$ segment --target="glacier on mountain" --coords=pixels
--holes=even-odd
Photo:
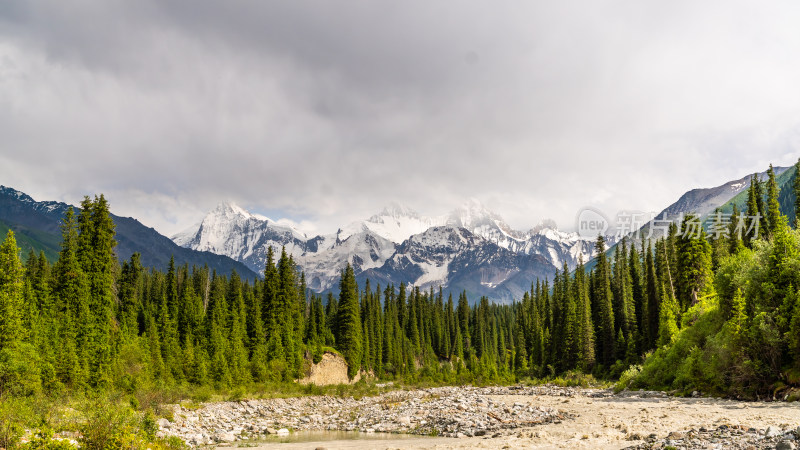
[[[331,234],[310,237],[296,228],[250,212],[232,203],[222,203],[206,215],[200,223],[172,237],[173,241],[184,247],[225,255],[242,262],[257,272],[263,272],[269,247],[275,249],[277,258],[283,247],[304,272],[309,288],[317,292],[335,289],[341,271],[349,262],[361,280],[368,278],[381,283],[405,283],[421,288],[459,286],[496,299],[509,299],[521,292],[537,278],[548,279],[565,264],[573,270],[581,257],[587,262],[593,255],[593,241],[582,238],[575,233],[566,233],[558,230],[552,221],[543,223],[526,232],[514,230],[497,214],[488,210],[479,202],[472,200],[463,206],[441,216],[423,216],[407,206],[391,204],[366,220],[353,222]],[[476,284],[465,278],[467,272],[478,278]]]

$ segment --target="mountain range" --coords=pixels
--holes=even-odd
[[[565,264],[572,271],[581,258],[588,263],[594,256],[594,237],[559,231],[552,221],[545,221],[528,231],[513,230],[499,215],[473,200],[447,214],[429,217],[421,215],[409,207],[393,204],[366,220],[354,222],[328,235],[310,236],[290,226],[249,212],[231,203],[222,203],[206,215],[202,222],[173,237],[174,241],[184,247],[222,254],[244,263],[254,271],[262,270],[266,261],[266,249],[271,246],[278,252],[284,247],[305,273],[309,287],[316,292],[336,291],[340,272],[348,262],[352,264],[360,284],[367,279],[382,285],[406,283],[422,289],[443,287],[446,292],[457,293],[465,290],[472,300],[484,295],[495,301],[517,299],[537,280],[550,279]],[[751,174],[715,187],[691,189],[656,216],[674,219],[681,214],[692,213],[705,217],[717,208],[730,208],[729,204],[746,194]],[[794,168],[776,167],[775,171],[782,190],[793,178]],[[618,237],[611,235],[606,237],[612,252]],[[765,181],[767,172],[761,172],[758,177]]]
[[[447,214],[436,216],[423,216],[407,206],[392,204],[365,220],[353,222],[329,234],[310,236],[284,221],[277,221],[248,211],[232,203],[221,203],[198,223],[183,232],[167,238],[133,218],[112,215],[116,228],[118,245],[116,251],[120,260],[128,259],[133,252],[139,252],[145,266],[164,270],[173,256],[178,264],[205,266],[225,275],[235,270],[244,278],[253,279],[263,273],[269,247],[274,248],[277,257],[283,247],[306,276],[308,287],[318,293],[337,291],[340,272],[349,263],[353,265],[360,287],[369,279],[373,286],[405,283],[421,289],[443,288],[446,293],[458,294],[464,290],[473,302],[483,295],[501,303],[517,299],[537,280],[548,280],[565,265],[572,271],[581,258],[590,266],[594,253],[594,237],[559,231],[554,222],[546,220],[526,232],[513,229],[497,214],[473,200]],[[60,223],[69,204],[51,201],[37,202],[27,195],[12,188],[0,186],[0,234],[14,229],[19,245],[25,250],[43,251],[52,262],[57,258],[60,241]],[[691,212],[706,216],[718,208],[729,213],[733,204],[743,208],[751,175],[712,188],[692,189],[662,211],[657,217],[673,217]],[[795,218],[792,187],[795,176],[795,168],[775,167],[782,211],[791,219]],[[607,236],[612,253],[616,236]],[[758,176],[766,180],[766,172]]]
[[[329,235],[309,236],[294,228],[259,215],[253,214],[232,203],[222,203],[206,215],[202,222],[171,238],[178,244],[191,249],[222,254],[244,263],[253,270],[264,270],[267,248],[272,247],[277,253],[284,247],[305,274],[309,288],[317,292],[336,290],[340,271],[349,263],[353,266],[359,281],[371,280],[382,285],[406,283],[424,289],[441,287],[450,292],[466,291],[471,299],[485,295],[495,300],[506,301],[519,297],[537,279],[552,279],[556,269],[566,265],[573,270],[581,257],[587,261],[592,257],[593,242],[576,234],[559,231],[551,220],[525,232],[514,230],[497,214],[487,209],[477,201],[472,200],[461,207],[441,216],[422,216],[409,207],[393,204],[367,219],[351,223]]]

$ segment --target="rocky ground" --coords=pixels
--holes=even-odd
[[[163,433],[180,437],[192,445],[209,444],[259,438],[269,434],[288,434],[289,430],[328,430],[416,434],[443,437],[498,436],[510,433],[517,429],[569,419],[569,415],[552,408],[543,408],[529,401],[522,401],[507,405],[494,400],[488,396],[514,392],[524,393],[524,389],[512,388],[441,387],[421,390],[391,392],[358,400],[328,396],[213,403],[196,410],[188,410],[179,406],[175,407],[173,423],[163,418],[159,423]]]
[[[627,447],[631,449],[662,449],[672,447],[679,449],[766,449],[789,450],[797,449],[800,432],[800,427],[794,430],[788,430],[773,426],[763,429],[747,428],[740,426],[722,425],[714,429],[709,429],[702,427],[685,431],[675,431],[660,440],[654,435],[643,438],[646,442],[635,446]]]
[[[194,411],[176,406],[173,423],[163,419],[160,423],[163,434],[179,436],[192,445],[222,444],[227,445],[246,445],[251,440],[263,439],[265,435],[307,430],[327,430],[417,434],[440,437],[396,441],[328,441],[319,444],[326,448],[613,448],[656,449],[663,448],[760,449],[769,448],[790,449],[800,446],[800,405],[788,403],[745,402],[702,398],[673,398],[659,392],[629,392],[616,395],[609,390],[541,386],[531,387],[512,386],[508,387],[448,387],[392,392],[358,400],[328,396],[212,403]],[[277,444],[286,448],[309,448],[309,443]],[[273,448],[273,443],[262,448]]]

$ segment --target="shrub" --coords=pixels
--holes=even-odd
[[[615,385],[614,390],[616,394],[624,390],[629,388],[633,382],[639,375],[641,373],[642,367],[641,365],[632,365],[626,370],[621,374],[619,381]]]
[[[24,431],[23,425],[29,413],[28,404],[21,399],[0,396],[0,448],[12,449],[15,448]]]
[[[29,396],[38,395],[41,391],[41,377],[39,369],[39,355],[33,346],[27,343],[23,343],[13,347],[8,347],[0,350],[0,395]]]
[[[66,440],[53,439],[53,431],[47,428],[45,428],[37,431],[33,437],[28,443],[24,444],[19,447],[22,450],[75,450],[76,448],[70,441]]]
[[[132,410],[128,407],[119,405],[112,401],[99,400],[88,403],[84,409],[87,415],[85,423],[80,427],[81,437],[79,441],[82,447],[92,450],[127,448],[129,444],[133,444],[136,419]]]

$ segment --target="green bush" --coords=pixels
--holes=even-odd
[[[8,347],[0,350],[0,395],[27,396],[37,395],[41,393],[41,379],[39,359],[38,353],[32,345],[26,343],[22,343],[14,347]]]
[[[87,402],[83,408],[85,416],[85,420],[80,427],[81,436],[79,442],[82,448],[93,450],[109,449],[107,450],[138,449],[149,448],[154,450],[159,449],[180,449],[185,448],[185,444],[179,439],[156,440],[155,436],[157,428],[155,417],[150,411],[143,414],[137,413],[118,399],[112,396],[108,398],[100,398]]]
[[[76,448],[70,441],[66,440],[53,439],[53,432],[49,429],[45,428],[37,431],[30,441],[28,443],[18,446],[22,450],[75,450]]]
[[[15,449],[24,431],[24,423],[29,419],[30,415],[29,403],[23,399],[4,396],[0,396],[0,448]]]
[[[639,375],[641,373],[642,367],[641,365],[631,365],[628,369],[624,371],[619,380],[615,385],[614,388],[615,393],[618,393],[630,387],[633,382]]]
[[[140,424],[133,410],[126,405],[121,405],[113,399],[97,399],[88,402],[84,405],[85,421],[80,427],[81,436],[79,440],[81,447],[92,450],[111,449],[136,448],[135,444],[142,444],[143,439],[139,436]]]

